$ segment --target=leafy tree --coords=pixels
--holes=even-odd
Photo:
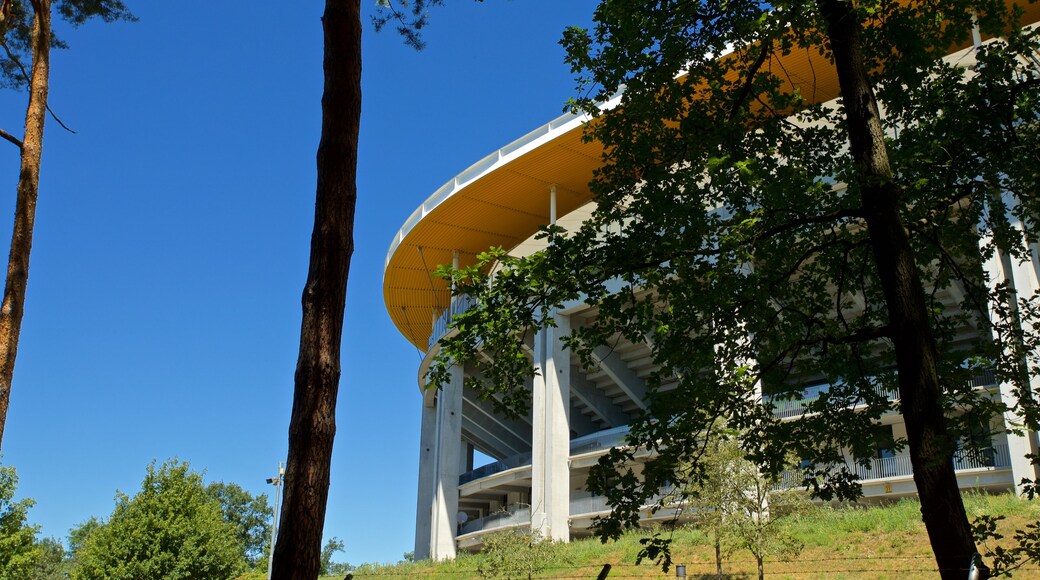
[[[348,572],[351,568],[350,564],[333,562],[333,559],[336,553],[344,551],[345,545],[342,541],[335,537],[328,539],[322,549],[320,575],[336,575]]]
[[[952,459],[959,443],[996,413],[1018,418],[1016,428],[1040,428],[1040,412],[1027,380],[1038,372],[1038,300],[985,273],[988,259],[1028,260],[1040,209],[1037,183],[1040,86],[1032,61],[1038,33],[1020,29],[1003,1],[954,0],[939,7],[923,2],[665,0],[653,3],[601,0],[592,30],[568,29],[563,42],[582,86],[574,107],[594,116],[586,136],[604,143],[604,164],[590,183],[598,206],[577,232],[546,229],[547,250],[519,260],[492,249],[474,265],[449,274],[459,291],[476,297],[478,305],[456,319],[458,334],[446,341],[430,378],[443,385],[448,366],[464,359],[477,368],[471,385],[502,401],[526,401],[523,379],[533,373],[520,337],[529,329],[552,325],[551,310],[579,298],[597,309],[598,317],[573,331],[567,344],[591,367],[591,350],[619,338],[648,345],[658,370],[649,377],[646,412],[630,426],[630,448],[612,450],[590,475],[590,486],[614,476],[619,485],[604,492],[614,510],[598,527],[605,538],[638,524],[638,508],[698,455],[707,434],[724,424],[741,431],[752,458],[770,476],[777,477],[792,455],[806,464],[804,483],[820,498],[855,498],[860,492],[855,466],[845,460],[846,451],[865,467],[882,438],[875,426],[882,414],[896,409],[904,417],[909,451],[926,527],[943,578],[963,578],[977,548],[959,493]],[[772,414],[772,401],[800,396],[789,387],[812,378],[833,385],[796,420],[783,422]],[[950,47],[968,43],[973,23],[1002,39],[976,49],[973,71],[942,58]],[[971,387],[971,379],[985,368],[1016,390],[1013,400],[994,401]],[[814,72],[836,71],[842,99],[832,104],[817,103]],[[795,54],[811,64],[805,74],[788,71],[778,58]],[[598,106],[624,84],[620,107],[602,112]],[[629,466],[644,449],[654,452],[637,478]],[[492,361],[476,357],[479,348],[496,354]],[[491,283],[488,272],[493,263],[501,266]],[[897,387],[898,404],[884,394]],[[961,331],[978,329],[969,341]]]
[[[4,293],[0,313],[0,444],[3,437],[23,312],[38,192],[45,117],[49,109],[48,100],[51,47],[64,48],[66,44],[54,36],[51,27],[52,0],[0,0],[0,45],[5,53],[0,59],[0,86],[27,88],[29,94],[23,138],[19,139],[0,129],[0,136],[18,146],[21,156],[14,224]],[[62,19],[77,27],[92,18],[99,18],[106,22],[135,19],[120,0],[58,0],[53,4]]]
[[[140,491],[132,497],[117,493],[115,509],[107,521],[95,527],[89,522],[79,530],[87,529],[74,544],[78,544],[73,577],[86,579],[99,578],[230,578],[245,568],[238,531],[232,524],[224,521],[219,502],[207,493],[200,474],[192,471],[188,463],[171,460],[157,468],[154,462],[148,466]]]
[[[30,576],[40,555],[40,550],[34,539],[39,527],[27,524],[27,514],[35,502],[30,498],[13,501],[18,479],[15,468],[11,466],[0,466],[0,578],[25,578]]]
[[[723,555],[727,550],[723,547],[732,539],[730,521],[736,518],[733,512],[747,490],[742,487],[743,482],[738,482],[734,476],[746,461],[738,444],[723,433],[718,433],[711,440],[706,442],[699,460],[686,469],[691,471],[688,475],[680,473],[688,484],[677,486],[672,493],[664,495],[660,505],[666,505],[678,502],[682,505],[684,514],[688,514],[694,525],[705,531],[714,544],[716,564],[716,575],[720,580],[723,576]]]
[[[215,482],[206,486],[206,493],[220,504],[224,520],[236,529],[238,542],[243,548],[243,557],[250,569],[255,569],[259,566],[266,568],[270,545],[270,529],[272,513],[266,494],[254,496],[240,486],[234,483]]]
[[[46,538],[36,543],[37,558],[29,575],[30,580],[60,580],[68,577],[70,563],[68,559],[69,555],[60,541],[53,538]]]
[[[535,532],[512,530],[490,533],[484,536],[481,557],[478,561],[477,569],[482,578],[529,578],[552,566],[559,560],[561,555],[557,545],[550,541],[543,541]]]
[[[69,550],[72,554],[79,553],[86,545],[88,540],[93,533],[102,527],[104,523],[96,517],[91,518],[70,530],[68,538]]]
[[[729,531],[742,547],[750,551],[756,560],[759,580],[764,580],[764,561],[767,556],[786,558],[796,555],[801,551],[802,545],[785,527],[784,516],[795,515],[809,510],[813,505],[799,489],[773,490],[777,481],[764,475],[754,463],[742,459],[734,463],[731,483],[735,489],[742,489],[743,493],[734,494],[735,501],[727,510],[732,517],[728,518]]]

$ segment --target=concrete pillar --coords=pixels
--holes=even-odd
[[[1037,432],[1029,431],[1021,434],[1007,433],[1012,472],[1017,494],[1021,492],[1020,482],[1024,479],[1035,481],[1040,478],[1035,465],[1024,456],[1028,454],[1036,454],[1038,450]],[[1040,287],[1033,261],[1023,262],[1005,257],[1004,261],[1006,276],[1012,281],[1018,298],[1030,298],[1036,295]],[[1040,392],[1040,377],[1029,373],[1029,387],[1034,397]],[[1012,385],[1002,383],[1000,387],[1002,400],[1013,402]],[[1023,320],[1024,330],[1028,333],[1032,331],[1031,324]]]
[[[1031,260],[1022,262],[996,251],[984,266],[989,274],[993,284],[1009,283],[1019,299],[1033,297],[1040,289],[1036,264],[1035,245],[1032,245]],[[1016,493],[1022,493],[1021,480],[1026,479],[1035,481],[1040,478],[1036,468],[1025,455],[1036,454],[1040,449],[1036,432],[1030,431],[1018,434],[1007,431],[1008,450]],[[1014,405],[1016,401],[1013,383],[1001,382],[999,388],[1001,400],[1010,405]],[[1006,413],[1003,419],[1006,423],[1005,427],[1021,425],[1022,417],[1016,413]],[[1040,377],[1030,374],[1028,387],[1034,395],[1040,392]],[[1012,220],[1013,225],[1023,232],[1021,223]],[[1024,328],[1028,333],[1032,328]]]
[[[569,541],[569,460],[570,440],[569,417],[570,395],[570,352],[564,350],[560,337],[570,334],[570,324],[568,316],[554,315],[557,327],[544,329],[535,336],[535,360],[539,373],[535,378],[533,388],[532,431],[532,488],[531,495],[532,531],[544,539]]]
[[[459,470],[459,474],[465,474],[473,469],[475,448],[470,443],[463,441],[461,445],[459,457],[460,459]]]
[[[416,515],[415,539],[413,556],[416,561],[430,558],[431,536],[431,520],[434,498],[435,451],[436,441],[437,409],[433,402],[434,396],[423,397],[421,421],[418,486]]]
[[[437,414],[434,487],[434,496],[431,526],[430,557],[436,560],[454,559],[456,552],[458,497],[458,484],[460,472],[462,449],[461,439],[463,374],[461,366],[456,365],[451,370],[451,379],[442,389],[437,398]]]

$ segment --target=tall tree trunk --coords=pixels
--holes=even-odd
[[[952,459],[956,447],[940,403],[942,392],[938,374],[938,351],[928,318],[923,286],[906,230],[898,211],[900,191],[893,178],[878,107],[863,61],[859,35],[860,25],[849,0],[819,0],[834,57],[843,100],[851,152],[858,167],[861,202],[886,303],[897,363],[901,410],[905,421],[909,450],[923,518],[942,579],[965,578],[976,548],[960,494]]]
[[[356,193],[357,151],[361,105],[361,33],[360,0],[327,0],[322,20],[324,33],[324,91],[322,99],[322,129],[317,155],[317,185],[314,229],[312,233],[310,267],[302,298],[303,313],[299,356],[295,376],[295,392],[289,431],[289,442],[280,530],[274,550],[273,579],[312,579],[317,577],[320,567],[321,543],[330,478],[330,466],[335,430],[335,412],[340,370],[340,350],[347,281],[353,245],[353,228]]]
[[[27,108],[16,200],[15,217],[3,300],[0,306],[0,445],[3,440],[24,306],[37,200],[49,82],[49,58],[51,39],[51,21],[50,0],[31,0],[34,12],[31,46],[32,64],[29,82],[29,100]]]

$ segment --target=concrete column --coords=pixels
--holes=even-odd
[[[413,552],[416,561],[430,558],[431,536],[431,520],[434,498],[435,451],[436,441],[437,409],[433,402],[433,396],[423,397],[421,420],[419,466],[414,552]]]
[[[431,526],[430,557],[436,560],[454,559],[456,552],[458,497],[458,484],[460,472],[462,449],[461,439],[463,374],[461,366],[456,365],[451,370],[451,380],[442,388],[437,401],[437,414],[434,487],[434,497]]]
[[[474,459],[474,449],[473,445],[467,442],[463,442],[461,447],[459,471],[460,475],[468,472],[473,469]]]
[[[1017,493],[1021,492],[1020,482],[1024,479],[1035,481],[1040,478],[1035,465],[1024,456],[1028,454],[1036,454],[1038,450],[1037,432],[1030,431],[1022,434],[1007,434],[1012,473]],[[1030,298],[1036,295],[1040,287],[1033,259],[1026,262],[1005,258],[1006,274],[1013,284],[1018,298]],[[1034,397],[1040,392],[1040,377],[1029,373],[1029,387]],[[1012,401],[1011,385],[1001,384],[1001,397],[1007,401]],[[1027,321],[1023,321],[1023,330],[1028,333],[1032,331],[1032,325]]]
[[[532,433],[532,490],[531,495],[532,531],[546,540],[569,541],[569,486],[570,482],[569,461],[570,437],[569,421],[570,385],[570,352],[564,350],[560,337],[570,334],[570,322],[568,316],[554,315],[557,327],[544,329],[535,336],[535,361],[540,375],[535,378],[533,388]]]
[[[1019,298],[1028,298],[1035,295],[1040,287],[1036,265],[1036,257],[1026,262],[1020,262],[1000,252],[995,252],[984,266],[989,274],[993,284],[1009,283]],[[1036,433],[1032,431],[1018,434],[1009,431],[1006,433],[1013,480],[1017,494],[1022,492],[1022,479],[1037,480],[1039,475],[1036,468],[1025,455],[1036,454],[1040,448]],[[1013,383],[1001,382],[999,388],[1001,400],[1010,405],[1016,402]],[[1022,417],[1016,413],[1006,413],[1003,419],[1005,427],[1021,425]],[[1040,392],[1040,377],[1030,374],[1028,388],[1035,394]],[[1017,226],[1022,230],[1019,222]]]

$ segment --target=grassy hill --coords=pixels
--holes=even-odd
[[[905,499],[886,506],[874,507],[820,507],[787,522],[787,528],[803,547],[798,555],[785,560],[767,559],[764,567],[767,578],[903,579],[908,578],[934,578],[936,573],[926,533],[920,519],[920,503],[915,499]],[[601,543],[597,540],[580,540],[562,545],[554,545],[548,558],[543,555],[548,567],[534,577],[573,578],[596,578],[606,563],[612,566],[607,578],[675,578],[674,568],[665,573],[652,562],[634,565],[640,546],[639,540],[656,532],[673,537],[673,563],[685,564],[688,578],[715,578],[714,548],[706,535],[695,528],[681,527],[673,531],[658,529],[629,533],[616,542]],[[489,554],[465,554],[450,563],[405,562],[394,565],[363,565],[354,572],[355,578],[481,578],[478,568]],[[1006,495],[971,494],[964,499],[971,519],[980,515],[1006,516],[999,529],[1006,535],[1002,545],[1009,546],[1013,531],[1040,520],[1040,501],[1029,501]],[[757,578],[756,562],[748,551],[736,549],[724,556],[724,570],[727,578]],[[1015,578],[1040,578],[1040,568],[1034,565],[1016,572]],[[514,572],[501,577],[523,578],[527,574]]]

